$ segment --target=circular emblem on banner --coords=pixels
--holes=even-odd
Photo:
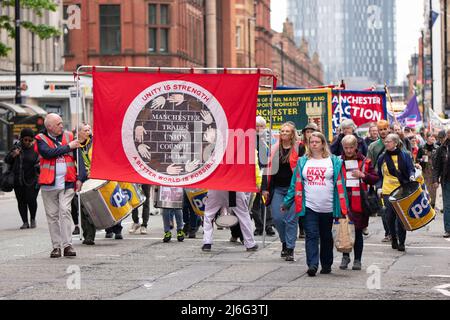
[[[228,136],[228,124],[226,115],[222,107],[215,97],[206,89],[192,82],[175,80],[156,83],[143,91],[135,98],[128,108],[122,124],[122,143],[126,156],[135,170],[143,177],[149,180],[174,186],[191,184],[201,181],[209,176],[219,165],[225,152]]]

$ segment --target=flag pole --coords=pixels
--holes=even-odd
[[[394,123],[398,123],[397,117],[396,117],[394,109],[393,111],[392,101],[392,97],[391,97],[386,81],[384,87],[386,95],[386,96],[388,99],[389,108],[391,111],[394,118]]]
[[[272,133],[273,117],[272,112],[273,114],[273,99],[274,83],[275,79],[273,77],[271,83],[270,105],[269,115],[270,119],[269,132],[269,152],[268,156],[269,158],[271,153],[272,147]],[[262,190],[260,199],[263,209],[263,243],[262,241],[263,248],[265,248],[266,228],[266,224],[267,208],[263,200],[262,195]],[[267,168],[269,168],[269,163],[267,163]],[[271,173],[267,172],[267,176]],[[263,174],[264,176],[264,171]]]

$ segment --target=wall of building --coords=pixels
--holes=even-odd
[[[25,29],[21,27],[21,71],[26,72],[35,71],[40,72],[61,71],[63,67],[63,63],[61,51],[62,45],[62,37],[58,37],[42,40],[37,36]],[[62,31],[62,4],[60,4],[58,11],[54,12],[44,11],[42,17],[37,16],[34,12],[28,9],[21,10],[21,20],[28,21],[38,24],[44,24],[52,26]],[[15,43],[14,39],[9,38],[5,30],[0,30],[0,41],[12,48],[8,56],[4,58],[0,58],[0,71],[15,71]],[[15,15],[14,7],[0,7],[0,15],[9,15],[14,21]]]
[[[294,39],[292,22],[285,21],[282,33],[274,32],[272,40],[272,67],[274,71],[278,76],[278,85],[292,87],[307,87],[320,86],[324,84],[323,79],[323,71],[318,54],[314,54],[313,57],[310,57],[307,41],[303,39],[300,47],[297,46]]]

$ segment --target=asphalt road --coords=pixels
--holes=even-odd
[[[286,262],[280,258],[280,244],[277,237],[267,237],[263,248],[262,237],[256,237],[261,250],[254,252],[246,252],[244,246],[228,242],[231,233],[227,230],[214,230],[215,241],[211,253],[201,252],[201,228],[196,239],[188,239],[179,243],[174,236],[170,243],[162,243],[163,232],[161,215],[151,216],[148,235],[129,235],[128,230],[131,223],[131,216],[124,221],[124,240],[105,239],[104,231],[97,231],[96,246],[83,246],[78,237],[74,237],[74,246],[77,252],[77,258],[49,259],[51,245],[45,216],[40,198],[36,229],[18,230],[21,223],[13,194],[0,195],[0,299],[15,300],[31,299],[62,300],[80,299],[93,300],[99,299],[138,300],[183,300],[187,301],[214,300],[275,300],[336,299],[393,300],[450,299],[450,239],[443,239],[443,216],[438,212],[437,219],[424,228],[407,234],[406,252],[400,252],[381,242],[384,234],[380,217],[371,217],[369,229],[370,233],[365,239],[363,258],[363,271],[339,270],[341,254],[336,251],[332,274],[312,277],[306,275],[306,260],[303,240],[298,240],[295,252],[296,262]]]

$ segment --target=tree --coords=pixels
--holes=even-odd
[[[45,11],[51,11],[55,12],[58,8],[58,5],[52,0],[19,0],[22,9],[31,9],[37,16],[41,17]],[[42,39],[48,39],[61,34],[59,30],[53,27],[43,24],[35,24],[31,21],[21,20],[20,26],[35,34]],[[15,22],[14,18],[7,15],[0,15],[0,31],[5,30],[10,38],[15,38]],[[8,55],[9,51],[11,51],[11,47],[8,46],[0,41],[0,57],[4,57]],[[10,7],[14,8],[15,4],[15,0],[4,0],[0,2],[0,8]]]

